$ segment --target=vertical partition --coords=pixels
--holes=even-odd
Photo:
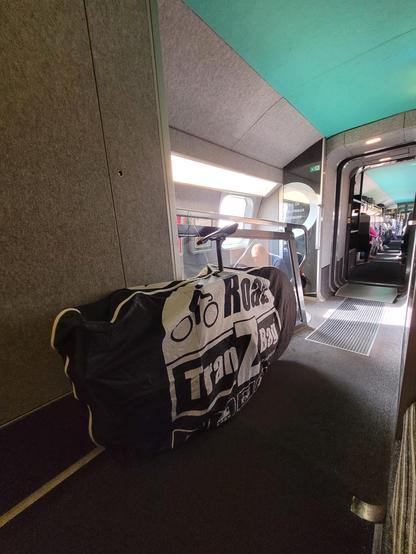
[[[124,0],[120,2],[101,0],[50,0],[43,2],[24,1],[0,5],[1,92],[0,97],[1,144],[0,231],[0,425],[66,393],[69,389],[60,361],[49,345],[51,325],[55,315],[63,308],[93,301],[115,289],[126,286],[172,278],[174,274],[174,256],[170,230],[169,189],[166,176],[165,150],[168,146],[161,138],[168,130],[163,128],[155,51],[154,18],[147,0]]]

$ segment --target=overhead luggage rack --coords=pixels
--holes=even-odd
[[[301,276],[301,270],[306,258],[308,249],[306,228],[302,225],[262,219],[223,215],[217,213],[178,209],[177,214],[181,219],[177,226],[178,230],[178,235],[181,240],[181,249],[184,277],[188,278],[194,275],[208,263],[217,265],[217,253],[219,247],[215,248],[210,242],[204,239],[219,232],[222,226],[218,222],[243,223],[246,228],[237,228],[227,240],[221,240],[222,250],[219,257],[220,265],[230,269],[245,268],[249,266],[266,265],[274,265],[285,272],[293,284],[297,305],[297,327],[305,326],[307,322]],[[251,253],[256,245],[268,252],[269,262],[258,264]],[[303,255],[297,253],[294,229],[300,229],[304,235],[305,251]],[[231,242],[227,247],[227,241],[231,238]],[[277,259],[281,266],[275,264]],[[270,247],[275,252],[269,252]]]

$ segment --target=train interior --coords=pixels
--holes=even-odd
[[[4,554],[89,553],[149,553],[410,554],[416,552],[416,332],[416,106],[414,68],[415,15],[410,2],[403,2],[402,13],[385,0],[342,9],[341,3],[294,4],[185,0],[77,2],[22,3],[4,11],[2,43],[12,63],[5,63],[3,114],[6,132],[4,184],[4,272],[1,361],[0,442],[1,446],[0,549]],[[64,365],[50,346],[59,335],[55,315],[95,302],[116,290],[139,291],[160,282],[161,289],[205,275],[208,270],[232,275],[262,267],[277,268],[289,285],[296,312],[293,335],[285,351],[267,367],[261,386],[238,414],[217,429],[209,429],[174,449],[143,456],[135,448],[107,447],[94,439],[90,404],[78,400],[68,355]],[[218,242],[207,236],[236,223]],[[116,395],[113,419],[124,400]]]

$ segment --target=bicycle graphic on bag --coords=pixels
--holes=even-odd
[[[200,325],[203,321],[204,326],[208,328],[213,326],[218,319],[219,311],[218,303],[213,300],[213,295],[209,293],[204,294],[201,290],[202,286],[198,285],[195,290],[189,306],[190,313],[194,313],[195,325]],[[171,333],[171,337],[173,341],[178,342],[184,341],[191,333],[194,325],[193,319],[191,315],[187,315],[175,326]],[[207,299],[209,300],[203,310],[201,310],[200,300]]]

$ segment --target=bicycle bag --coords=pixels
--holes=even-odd
[[[89,408],[90,418],[89,431],[94,442],[107,446],[131,445],[143,452],[152,452],[175,447],[198,431],[219,426],[239,411],[254,394],[262,380],[264,372],[273,357],[282,353],[292,336],[296,315],[296,307],[293,289],[285,275],[275,268],[257,268],[250,270],[217,273],[208,267],[204,274],[193,279],[119,290],[96,303],[63,310],[54,321],[51,343],[64,359],[66,374],[72,382],[75,396]]]

